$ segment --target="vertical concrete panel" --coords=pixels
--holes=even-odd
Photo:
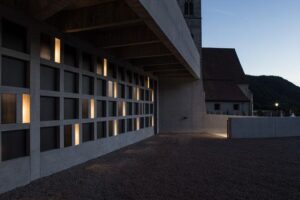
[[[164,79],[159,81],[159,103],[160,107],[159,112],[160,117],[159,121],[160,127],[160,132],[198,132],[202,130],[203,126],[203,120],[205,113],[204,93],[201,80],[185,79]]]

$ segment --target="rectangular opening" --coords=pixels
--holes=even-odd
[[[134,73],[134,84],[139,85],[139,75],[136,73]]]
[[[1,123],[4,124],[16,123],[16,101],[17,99],[15,94],[1,94]]]
[[[93,95],[94,91],[94,79],[92,77],[86,76],[83,75],[82,78],[82,93],[85,94],[89,95]]]
[[[140,130],[140,118],[137,118],[135,119],[136,123],[136,128],[135,126],[136,130]]]
[[[14,159],[21,157],[24,157],[29,155],[30,143],[29,135],[29,131],[27,130],[17,130],[13,131],[3,131],[1,135],[1,143],[2,161],[4,161]]]
[[[110,97],[114,97],[114,82],[110,81],[108,81],[108,96]]]
[[[30,95],[28,94],[22,94],[22,123],[30,123],[30,103],[31,105],[30,100]]]
[[[122,117],[126,116],[126,102],[120,101],[118,103],[118,116],[124,116]]]
[[[118,98],[125,98],[125,86],[122,84],[118,84]]]
[[[79,67],[77,65],[77,61],[76,56],[77,58],[77,53],[75,48],[70,46],[66,44],[64,46],[64,64],[75,67]]]
[[[145,85],[145,78],[142,74],[140,77],[140,83],[143,88]]]
[[[50,36],[45,34],[41,34],[40,45],[40,58],[48,60],[51,60],[52,58],[52,41],[53,41],[51,37]]]
[[[108,105],[108,109],[109,117],[115,117],[116,115],[116,102],[112,101],[109,101]]]
[[[132,87],[133,86],[127,86],[126,89],[127,89],[126,96],[127,94],[126,98],[128,99],[132,99],[133,94]]]
[[[65,98],[64,101],[64,119],[78,119],[78,99],[69,98]]]
[[[140,129],[144,129],[145,127],[145,119],[146,118],[142,117],[140,119]]]
[[[72,146],[72,125],[65,125],[64,128],[64,147],[68,147]]]
[[[125,72],[123,67],[118,67],[118,79],[122,81],[125,81]]]
[[[79,145],[80,143],[80,124],[75,124],[74,127],[74,132],[75,138],[74,136],[75,140],[75,146]]]
[[[139,115],[139,104],[138,103],[134,103],[134,113],[135,115]]]
[[[126,74],[126,76],[127,82],[132,83],[132,72],[131,71],[127,71]]]
[[[1,65],[2,71],[2,85],[5,86],[20,87],[25,88],[29,87],[29,82],[30,78],[29,73],[30,75],[28,64],[26,61],[21,60],[5,56],[3,56],[2,59],[2,67]]]
[[[118,133],[121,134],[126,132],[125,129],[125,119],[120,119],[122,120],[118,120]]]
[[[150,86],[150,79],[151,78],[147,77],[147,87],[149,90]]]
[[[132,115],[132,103],[131,102],[127,102],[126,111],[127,116],[128,115]]]
[[[67,71],[65,71],[64,74],[64,92],[74,93],[78,93],[78,75],[75,73]]]
[[[114,63],[110,62],[108,66],[108,75],[107,73],[108,77],[113,78],[117,78],[116,65],[115,67]]]
[[[58,149],[60,145],[59,127],[46,127],[40,129],[40,146],[41,152],[50,151],[48,150]]]
[[[97,125],[97,138],[99,139],[101,138],[105,138],[106,136],[106,122],[98,122]]]
[[[108,61],[105,57],[103,60],[103,76],[107,77],[105,76],[107,76],[108,65]]]
[[[150,117],[146,117],[145,120],[145,127],[149,127],[150,125]]]
[[[61,63],[61,40],[57,38],[55,38],[55,42],[54,55],[54,61],[57,63]]]
[[[117,98],[118,94],[118,85],[116,81],[114,83],[114,96],[112,97]]]
[[[127,132],[131,132],[132,130],[132,119],[127,119]]]
[[[109,130],[108,129],[109,134],[109,138],[110,137],[114,136],[114,121],[109,121],[108,124],[109,124],[108,128]]]
[[[8,20],[4,19],[2,19],[2,45],[3,47],[18,51],[22,52],[27,53],[27,30],[24,26],[20,25]]]
[[[95,118],[95,101],[96,100],[92,99],[90,101],[90,118],[93,119]]]
[[[82,99],[82,117],[83,119],[87,119],[89,116],[88,117],[89,107],[89,100],[87,99]]]
[[[94,130],[93,123],[85,123],[83,124],[82,125],[82,142],[85,142],[94,140]]]
[[[97,116],[100,117],[106,117],[106,101],[102,101],[98,100],[97,103]]]
[[[41,96],[40,99],[40,120],[42,121],[46,121],[59,120],[59,98],[55,97]]]
[[[97,79],[97,95],[100,96],[106,96],[106,81],[101,79]]]
[[[54,68],[42,65],[40,71],[40,89],[42,90],[59,91],[59,69]]]
[[[94,69],[92,68],[94,68],[92,55],[91,55],[87,53],[82,53],[82,69],[87,71],[94,72]]]
[[[143,101],[145,100],[145,93],[144,89],[140,88],[140,100]]]
[[[151,91],[147,90],[145,92],[145,99],[146,101],[150,101],[150,92]]]

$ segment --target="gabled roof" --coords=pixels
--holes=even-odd
[[[245,74],[241,65],[235,49],[213,48],[202,48],[202,59],[203,57],[202,66],[202,72],[203,76],[206,101],[223,101],[228,102],[232,101],[235,102],[239,101],[246,102],[251,101],[242,91],[239,86],[241,84],[248,84]]]
[[[203,76],[204,80],[216,80],[231,81],[235,82],[239,84],[247,84],[247,80],[246,79],[245,74],[241,65],[235,49],[213,48],[203,48],[202,50],[203,62],[202,64],[203,68]]]

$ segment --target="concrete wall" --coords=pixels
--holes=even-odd
[[[230,118],[230,132],[229,134],[230,138],[266,138],[281,137],[285,137],[300,136],[300,118],[289,118],[291,117],[284,118],[268,117],[270,118],[260,117],[262,118],[256,117],[257,118],[251,117],[253,118]]]
[[[184,18],[177,2],[177,0],[152,1],[146,0],[138,0],[143,6],[151,17],[159,27],[164,34],[171,43],[173,47],[175,47],[177,52],[178,52],[180,57],[182,57],[187,64],[186,65],[187,69],[197,78],[200,78],[200,55],[192,37],[189,29]]]
[[[202,80],[184,79],[160,79],[159,82],[159,120],[159,124],[160,132],[201,132],[204,125],[203,118],[205,115],[205,109],[204,94],[202,84]]]
[[[203,128],[203,132],[210,133],[227,133],[227,122],[230,116],[226,115],[216,115],[208,114],[204,116],[204,120],[203,121],[204,125]]]
[[[211,114],[215,114],[232,115],[251,115],[252,112],[250,112],[252,107],[250,102],[206,102],[207,113]],[[215,110],[215,104],[220,104],[220,110]],[[234,104],[239,104],[239,110],[234,110]]]

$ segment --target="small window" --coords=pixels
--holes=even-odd
[[[14,94],[1,94],[1,123],[4,124],[16,123],[16,95]]]
[[[75,48],[68,45],[65,45],[64,48],[64,64],[75,67],[79,67],[77,65],[77,61],[76,56],[77,58],[77,53]]]
[[[106,96],[106,81],[101,79],[97,79],[97,95],[100,96]]]
[[[60,145],[59,127],[48,127],[44,128],[41,128],[40,133],[40,146],[41,152],[50,151],[48,150],[58,149]]]
[[[110,81],[108,81],[108,96],[110,97],[114,97],[114,82]]]
[[[64,147],[68,147],[72,146],[72,125],[65,125],[64,128]]]
[[[237,111],[238,110],[240,109],[240,105],[238,104],[234,104],[233,107],[233,109]]]
[[[82,118],[85,119],[89,118],[89,100],[87,99],[83,99],[82,102]]]
[[[126,103],[122,101],[119,101],[118,104],[118,116],[126,116]]]
[[[93,88],[94,81],[92,80],[95,80],[91,77],[87,76],[82,76],[82,93],[85,94],[89,95],[93,95],[94,91],[93,93],[94,87]]]
[[[88,71],[94,72],[94,70],[93,59],[91,55],[86,53],[83,53],[82,56],[82,69]]]
[[[85,123],[83,124],[82,125],[82,142],[85,142],[94,140],[94,126],[93,128],[94,124],[92,123]]]
[[[127,116],[128,115],[132,115],[132,103],[131,102],[127,102],[126,111]]]
[[[64,74],[64,92],[73,93],[78,93],[78,75],[75,73],[67,71],[65,71]]]
[[[116,102],[110,101],[108,105],[109,106],[108,110],[110,118],[111,117],[117,116],[116,115]]]
[[[100,117],[106,117],[106,101],[97,101],[97,116]]]
[[[214,104],[214,109],[216,110],[220,110],[221,106],[220,108],[220,104]]]
[[[133,95],[132,87],[131,86],[127,86],[126,89],[127,89],[126,94],[127,95],[126,98],[128,99],[132,99]]]
[[[132,127],[132,119],[127,119],[127,132],[131,132],[133,130]]]
[[[117,134],[117,130],[118,132],[117,127],[117,120],[113,120],[108,122],[109,124],[109,137],[116,136]]]
[[[98,122],[97,125],[97,138],[99,139],[101,138],[105,138],[106,136],[106,122]]]
[[[17,59],[4,56],[2,58],[2,85],[5,86],[20,87],[25,88],[29,87],[29,82],[30,78],[29,73],[28,63],[25,61]]]
[[[29,131],[27,130],[20,130],[16,131],[3,131],[1,135],[1,143],[2,161],[4,161],[14,159],[21,157],[24,157],[29,155],[30,143],[29,135]]]
[[[40,48],[40,58],[48,60],[51,60],[53,56],[52,53],[52,48],[53,48],[52,46],[53,40],[49,35],[43,34],[41,35]]]
[[[125,86],[122,84],[118,84],[118,98],[125,98]]]
[[[59,98],[53,97],[47,97],[41,96],[40,99],[40,117],[41,121],[46,121],[59,120]]]
[[[59,91],[59,70],[51,67],[45,66],[41,66],[40,77],[40,84],[41,90]]]
[[[3,19],[2,22],[2,45],[3,47],[27,53],[27,31],[25,27],[10,21]]]
[[[69,98],[65,98],[64,101],[64,119],[78,119],[78,99]]]
[[[125,133],[125,119],[121,119],[123,120],[118,120],[118,133],[120,134]]]

